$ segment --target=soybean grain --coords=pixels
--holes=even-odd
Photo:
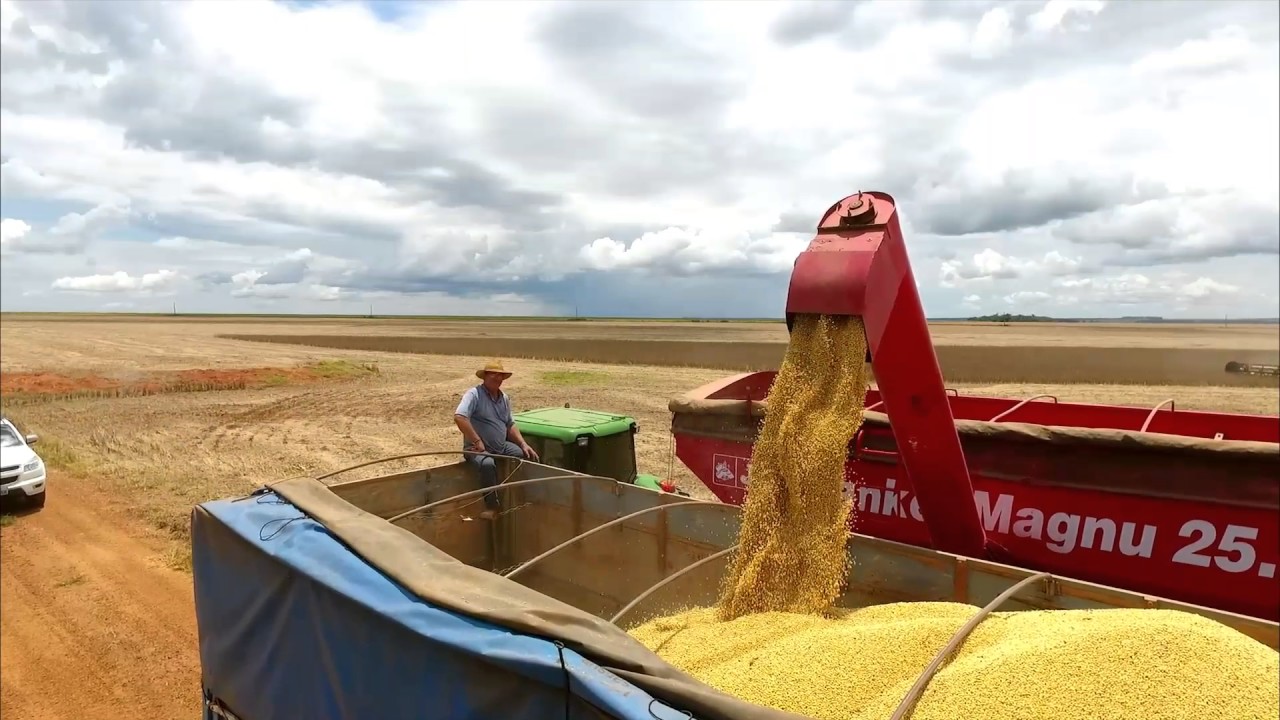
[[[816,613],[830,605],[839,594],[848,573],[846,538],[851,502],[843,496],[844,469],[849,441],[861,424],[868,380],[864,329],[861,317],[802,315],[796,318],[786,354],[767,397],[769,408],[748,469],[749,486],[738,537],[740,546],[729,566],[718,604],[720,620],[729,620],[749,614],[767,612]]]
[[[927,687],[911,716],[912,720],[1272,720],[1280,716],[1280,653],[1227,626],[1195,614],[1161,609],[997,611],[982,622]],[[630,634],[673,665],[713,687],[753,703],[822,720],[886,720],[931,659],[978,608],[960,603],[915,602],[886,604],[854,610],[829,608],[821,614],[763,612],[720,622],[714,608],[702,608],[655,620],[632,629]]]

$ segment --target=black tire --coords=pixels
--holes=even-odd
[[[40,509],[45,506],[46,500],[47,490],[41,492],[37,495],[28,497],[27,499],[29,504],[32,508]]]

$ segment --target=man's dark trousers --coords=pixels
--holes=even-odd
[[[467,460],[478,468],[482,487],[493,487],[498,484],[497,469],[497,458],[479,455],[466,455]],[[489,453],[514,457],[523,457],[524,453],[519,446],[509,441],[504,441],[501,447],[490,447],[486,445],[485,451]],[[496,491],[483,495],[486,508],[493,510],[498,509],[499,505],[498,497]]]

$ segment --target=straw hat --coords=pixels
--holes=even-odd
[[[506,370],[500,360],[494,359],[485,364],[482,368],[476,370],[476,378],[484,379],[485,374],[491,372],[500,374],[506,377],[510,377],[513,373]]]

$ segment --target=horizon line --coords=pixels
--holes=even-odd
[[[74,315],[173,318],[191,317],[250,318],[362,319],[485,320],[597,321],[605,320],[622,321],[753,322],[785,322],[785,317],[716,316],[566,315],[496,315],[435,314],[309,313],[236,312],[133,312],[129,311],[31,310],[7,311],[0,310],[0,317],[25,315],[60,316]],[[950,316],[926,317],[927,322],[973,322],[1034,324],[1038,322],[1125,322],[1133,324],[1178,323],[1280,324],[1280,317],[1198,318],[1171,318],[1160,316],[1078,316],[1063,317],[1023,315],[1024,319],[1018,319],[1015,313],[1008,321],[984,319],[1005,314],[1004,312],[978,316]]]

